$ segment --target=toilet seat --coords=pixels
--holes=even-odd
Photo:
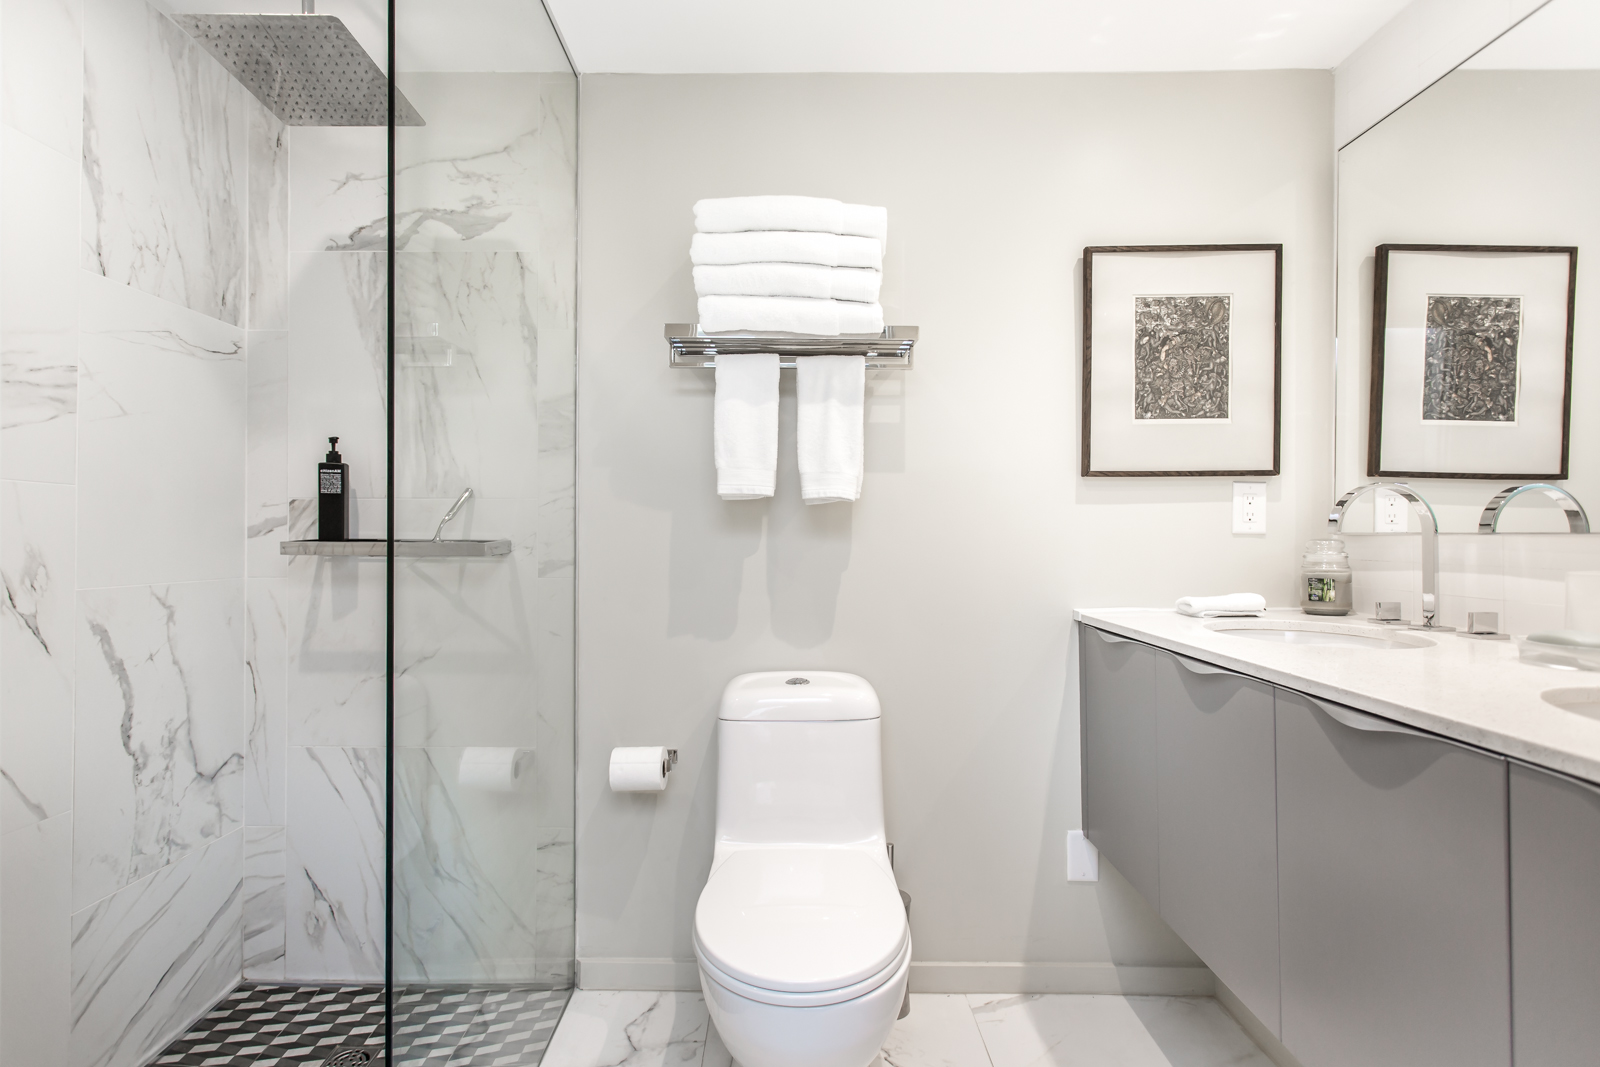
[[[696,905],[694,948],[709,976],[732,991],[765,1003],[798,1006],[829,1004],[861,996],[894,977],[910,951],[909,927],[893,875],[862,848],[748,848],[733,853],[713,871]]]

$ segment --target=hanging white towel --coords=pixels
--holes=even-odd
[[[886,208],[844,203],[828,198],[782,195],[744,197],[703,199],[694,204],[697,231],[705,233],[775,230],[809,231],[869,237],[886,242],[887,228]]]
[[[855,501],[861,494],[864,466],[864,408],[865,356],[808,356],[796,358],[797,426],[798,462],[803,500],[807,504]]]
[[[706,296],[698,300],[700,330],[709,333],[733,331],[778,332],[832,336],[843,334],[881,334],[884,328],[881,305],[794,297]]]
[[[745,500],[770,497],[774,494],[778,435],[779,356],[774,353],[752,354],[719,354],[716,358],[714,409],[714,452],[719,496],[726,500]]]
[[[726,265],[703,265],[692,268],[697,295],[800,297],[875,303],[879,299],[882,275],[880,271],[858,268],[836,268],[813,264],[781,263],[749,263]]]
[[[725,233],[695,233],[691,241],[691,261],[696,265],[717,265],[768,262],[808,263],[834,267],[852,267],[882,270],[882,243],[873,238],[798,231],[754,231]]]
[[[1261,595],[1250,593],[1236,593],[1227,595],[1204,597],[1182,597],[1176,603],[1176,610],[1182,614],[1204,618],[1258,615],[1266,609],[1265,599]]]

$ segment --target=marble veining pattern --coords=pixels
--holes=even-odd
[[[60,815],[71,807],[74,658],[73,621],[74,612],[75,500],[71,486],[25,482],[0,482],[0,570],[4,599],[0,604],[0,672],[4,675],[5,694],[0,706],[0,832],[7,832]]]
[[[383,976],[384,916],[384,752],[376,748],[297,747],[290,750],[288,819],[285,857],[287,914],[285,976],[290,981],[316,980],[377,981]]]
[[[707,1060],[707,1038],[712,1029],[702,995],[696,993],[578,990],[573,994],[540,1067],[714,1067]],[[731,1067],[731,1061],[724,1060],[720,1067]]]
[[[237,982],[241,969],[242,833],[236,831],[72,915],[71,981],[72,986],[70,1054],[73,1067],[139,1067]]]
[[[289,128],[251,97],[246,104],[248,115],[248,293],[247,326],[252,330],[286,330],[288,326]]]
[[[238,327],[244,325],[246,282],[246,182],[249,94],[208,53],[153,7],[138,0],[85,0],[82,228],[82,264],[85,269]]]
[[[248,826],[244,828],[242,899],[242,959],[243,977],[247,980],[264,981],[281,980],[284,975],[286,934],[285,865],[285,829],[280,826]]]
[[[245,731],[244,818],[248,826],[283,826],[286,815],[287,717],[287,677],[286,624],[283,606],[284,580],[251,578],[246,581],[245,655],[246,715]]]
[[[81,908],[174,862],[182,856],[237,829],[243,821],[243,588],[238,580],[90,590],[79,594],[75,792],[74,903]]]
[[[287,397],[290,334],[286,331],[251,331],[247,334],[248,428],[247,499],[246,503],[247,573],[253,577],[279,576],[288,573],[289,561],[278,552],[279,541],[289,538],[289,502],[286,463],[288,406]]]

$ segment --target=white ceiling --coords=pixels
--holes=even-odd
[[[1559,70],[1600,69],[1600,5],[1590,0],[1553,0],[1463,64],[1467,69]]]
[[[546,0],[580,72],[698,73],[775,72],[980,72],[1141,71],[1333,68],[1402,8],[1409,0],[630,0],[628,0]]]

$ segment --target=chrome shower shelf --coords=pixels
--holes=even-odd
[[[395,542],[397,557],[462,558],[484,558],[510,555],[512,545],[510,539],[442,540],[400,539]],[[353,539],[344,541],[299,540],[280,542],[280,554],[290,556],[332,556],[383,557],[387,555],[387,541],[380,539]]]
[[[781,367],[793,368],[797,357],[820,355],[858,355],[867,357],[868,369],[910,368],[919,330],[914,326],[889,326],[878,336],[850,335],[827,337],[785,334],[730,333],[706,334],[695,324],[667,324],[664,332],[670,348],[670,366],[677,368],[714,367],[716,354],[778,353]]]

